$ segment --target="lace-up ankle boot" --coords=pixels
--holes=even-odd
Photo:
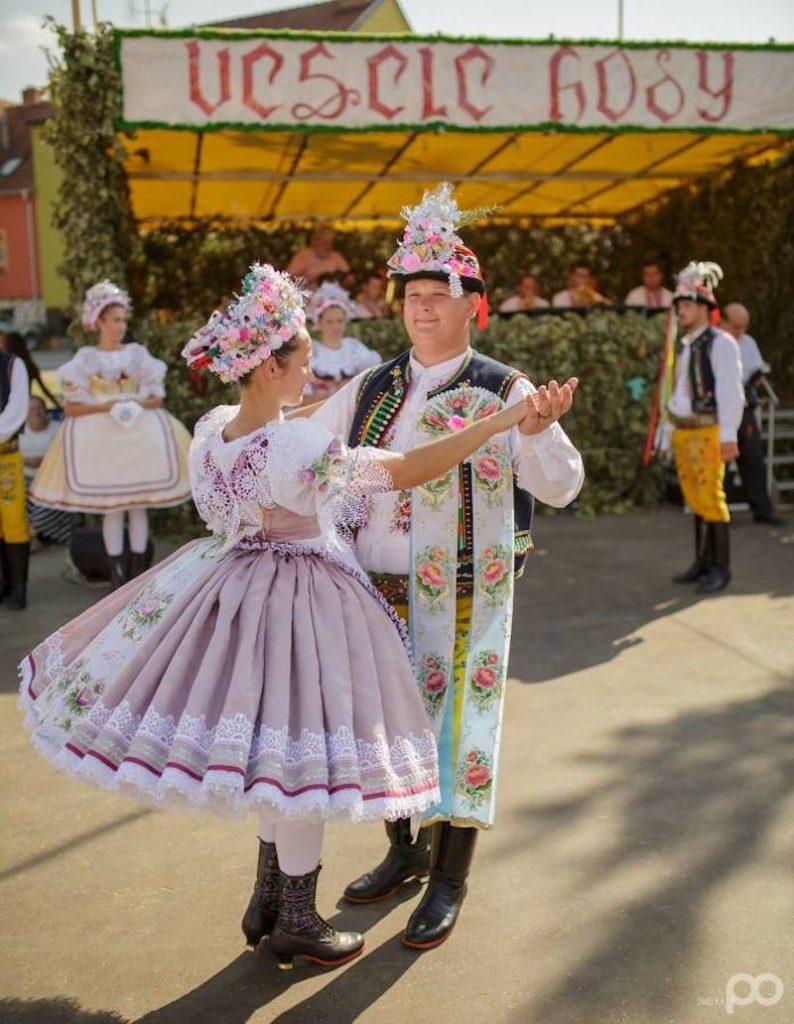
[[[263,938],[271,933],[278,915],[279,893],[279,866],[275,843],[264,841],[260,839],[256,880],[251,897],[243,918],[241,926],[248,945],[254,949]]]
[[[364,938],[358,932],[338,932],[318,914],[316,907],[316,888],[320,865],[316,869],[304,875],[294,876],[280,872],[280,895],[277,919],[270,938],[270,948],[277,958],[280,970],[292,969],[294,957],[301,956],[324,967],[337,967],[359,956],[364,946]]]

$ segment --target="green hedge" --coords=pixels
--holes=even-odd
[[[525,371],[536,383],[577,375],[581,381],[574,409],[566,418],[565,427],[584,456],[587,480],[576,506],[580,515],[617,512],[659,501],[660,488],[659,467],[640,468],[663,330],[663,318],[601,311],[582,316],[574,314],[532,317],[520,316],[492,321],[487,330],[474,339],[477,349]],[[237,401],[237,392],[206,373],[198,378],[204,390],[197,395],[179,353],[199,320],[159,326],[148,320],[135,334],[168,363],[168,408],[190,427],[201,414],[216,404]],[[387,359],[405,349],[407,339],[401,321],[364,321],[351,325],[351,331]],[[195,516],[190,509],[161,514],[161,526],[181,532],[195,530]]]

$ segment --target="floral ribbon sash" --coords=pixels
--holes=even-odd
[[[468,637],[459,636],[464,623],[456,593],[459,523],[462,508],[459,469],[413,490],[411,508],[409,606],[411,639],[421,691],[439,747],[442,800],[425,818],[488,828],[494,824],[497,771],[513,602],[513,472],[507,436],[493,437],[468,460],[471,473],[471,508],[462,511],[470,516],[474,547],[474,576]],[[503,401],[485,389],[464,386],[431,398],[418,423],[413,440],[416,445],[463,427],[503,407]]]

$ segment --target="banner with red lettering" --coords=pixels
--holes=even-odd
[[[115,38],[123,88],[123,127],[258,128],[265,130],[421,130],[442,125],[454,130],[499,131],[539,129],[741,131],[794,132],[794,48],[739,46],[498,41],[409,37],[325,36],[292,33],[148,32],[120,30]]]

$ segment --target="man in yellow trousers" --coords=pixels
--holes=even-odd
[[[715,593],[725,588],[731,580],[729,528],[730,518],[723,486],[725,464],[738,456],[737,433],[743,414],[744,396],[739,349],[732,337],[711,324],[720,311],[713,291],[724,274],[716,263],[692,261],[678,276],[673,301],[682,332],[676,356],[673,391],[667,412],[674,429],[672,443],[678,477],[685,502],[693,513],[695,524],[695,559],[687,570],[673,578],[678,583],[697,583],[696,592],[703,594]]]
[[[10,609],[20,610],[26,608],[26,596],[30,535],[25,503],[25,487],[23,457],[19,449],[18,437],[24,427],[28,409],[29,381],[26,367],[21,360],[0,349],[0,600]]]

